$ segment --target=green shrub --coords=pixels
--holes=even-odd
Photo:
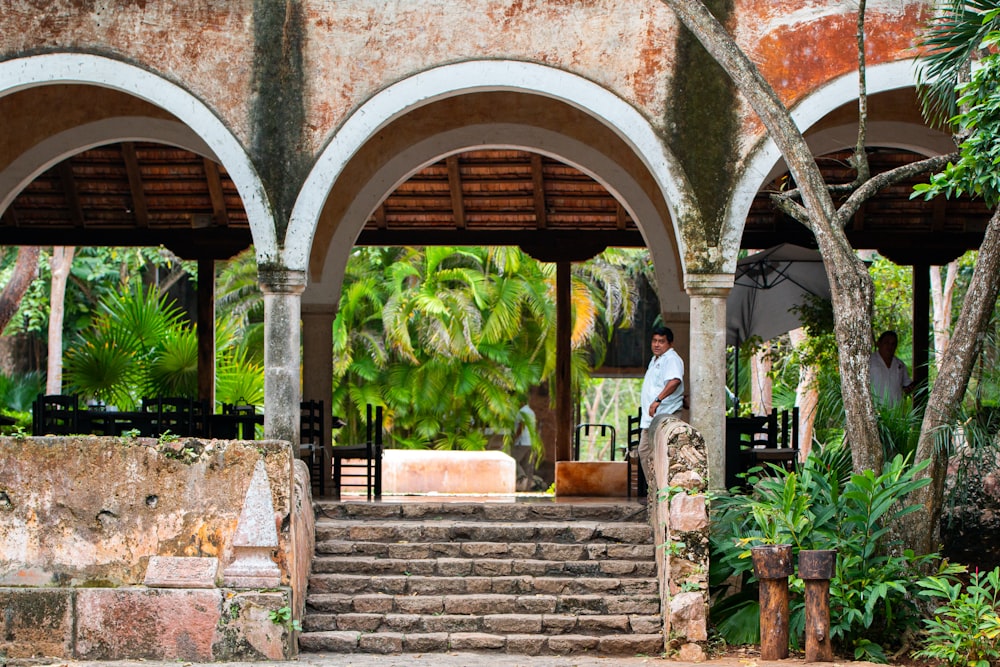
[[[920,582],[922,596],[944,602],[934,610],[934,617],[923,620],[926,630],[925,648],[913,655],[919,657],[941,660],[952,666],[988,667],[1000,661],[1000,617],[997,612],[1000,605],[1000,567],[984,574],[977,571],[972,574],[969,585],[963,590],[961,583],[955,580],[953,574],[966,571],[964,566],[951,566],[936,576],[928,577]]]
[[[744,583],[736,600],[724,598],[713,607],[713,621],[727,643],[740,643],[737,634],[727,636],[728,616],[737,612],[748,618],[757,596],[749,549],[756,544],[792,544],[794,559],[800,549],[836,549],[837,563],[831,586],[831,638],[838,653],[884,663],[884,647],[897,644],[904,631],[918,627],[919,611],[914,599],[921,566],[937,556],[917,556],[901,549],[889,534],[889,526],[917,508],[901,505],[908,493],[929,483],[915,476],[926,464],[911,466],[898,455],[880,473],[851,474],[850,452],[841,445],[815,449],[806,462],[791,472],[771,465],[766,471],[751,471],[752,492],[719,497],[713,502],[712,581],[714,586],[735,575]],[[802,580],[793,576],[789,582],[794,601],[790,611],[790,632],[793,643],[800,643],[805,629]]]

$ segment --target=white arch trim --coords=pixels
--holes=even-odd
[[[98,55],[74,53],[50,53],[0,62],[0,96],[44,84],[75,83],[94,85],[112,89],[136,96],[169,112],[204,140],[210,151],[224,166],[238,189],[247,213],[259,261],[278,261],[279,254],[273,217],[259,177],[250,159],[236,138],[206,104],[174,83],[139,67]]]
[[[490,60],[466,62],[441,66],[415,75],[396,83],[375,95],[348,118],[322,152],[306,180],[292,211],[283,256],[284,266],[306,271],[312,242],[324,203],[334,183],[350,160],[378,130],[409,111],[441,99],[469,93],[497,91],[521,91],[560,100],[600,120],[632,148],[653,175],[666,201],[674,226],[674,238],[683,262],[685,254],[677,220],[688,215],[693,209],[684,193],[689,191],[683,171],[666,149],[645,118],[632,107],[609,91],[577,75],[550,67],[527,62]],[[644,230],[652,243],[656,231]],[[359,231],[364,218],[356,223]]]
[[[389,159],[363,187],[345,212],[344,219],[364,221],[385,196],[421,168],[448,155],[472,149],[503,148],[530,150],[559,159],[583,171],[599,182],[622,202],[634,220],[652,220],[660,217],[655,204],[632,175],[615,163],[609,163],[604,155],[585,143],[550,130],[517,124],[496,123],[485,125],[468,125],[437,134],[413,145]],[[361,229],[342,226],[335,231],[324,260],[322,275],[318,283],[308,286],[303,296],[304,303],[337,303],[341,279],[352,248]],[[669,251],[675,241],[666,238],[660,226],[655,224],[652,229],[642,232],[649,246],[658,250],[654,262],[657,268],[656,274],[661,294],[672,294],[670,300],[661,305],[669,311],[687,311],[688,305],[677,265]],[[659,238],[653,243],[649,237],[657,234]]]
[[[766,137],[753,151],[737,183],[727,211],[726,223],[722,244],[725,256],[724,270],[731,272],[735,270],[741,235],[746,217],[754,197],[782,156],[771,137]],[[792,119],[803,133],[831,112],[858,96],[857,72],[852,72],[841,76],[824,85],[802,100],[791,111]],[[916,59],[908,59],[868,67],[866,71],[866,83],[869,94],[916,86]],[[936,141],[917,152],[930,153],[939,145]],[[813,142],[829,139],[832,135],[827,134],[811,138]],[[913,148],[912,138],[909,146]]]
[[[115,142],[130,141],[144,141],[168,144],[186,149],[213,160],[218,160],[203,139],[182,123],[170,120],[141,117],[113,117],[74,127],[49,137],[18,156],[7,168],[0,172],[0,212],[6,210],[21,190],[46,170],[65,159],[89,149]]]

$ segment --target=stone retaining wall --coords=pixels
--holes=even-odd
[[[7,660],[47,657],[99,660],[148,659],[197,661],[288,658],[294,655],[295,639],[290,618],[301,616],[302,601],[292,598],[293,589],[303,591],[311,557],[311,505],[308,482],[292,481],[306,474],[303,465],[295,464],[289,443],[274,441],[243,442],[187,439],[169,443],[145,438],[80,437],[0,438],[0,601],[4,610],[4,632],[0,637],[0,658]],[[271,620],[272,611],[287,619],[284,623]]]

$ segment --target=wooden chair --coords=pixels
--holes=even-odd
[[[47,435],[66,435],[79,433],[78,419],[79,403],[78,397],[74,395],[49,395],[39,394],[33,404],[32,434],[36,436]]]
[[[768,463],[776,464],[789,469],[793,467],[798,457],[799,450],[798,443],[798,427],[799,407],[794,407],[791,412],[784,410],[779,414],[775,408],[767,418],[767,437],[755,440],[749,450],[750,466]]]
[[[636,415],[629,415],[627,425],[626,453],[625,455],[628,465],[627,471],[628,481],[627,497],[631,498],[634,489],[636,498],[645,498],[648,492],[646,479],[639,459],[638,448],[641,436],[641,406]]]
[[[299,458],[305,461],[309,469],[311,485],[316,493],[321,496],[325,495],[324,465],[328,465],[324,424],[323,401],[317,400],[301,401],[300,412],[300,433]]]
[[[366,408],[366,441],[361,444],[335,446],[331,448],[333,464],[333,483],[335,498],[340,500],[343,487],[365,487],[368,501],[381,499],[382,493],[383,414],[382,406],[374,407],[369,403]]]
[[[256,430],[255,426],[257,421],[256,406],[248,404],[229,404],[223,403],[221,407],[222,419],[217,419],[213,424],[213,429],[212,437],[223,439],[255,440],[256,436]]]
[[[589,438],[591,430],[594,430],[597,437],[604,438],[608,438],[608,442],[610,451],[610,460],[614,462],[616,454],[616,429],[610,424],[585,423],[576,425],[574,433],[574,441],[573,460],[580,461],[581,435]]]
[[[199,401],[183,397],[161,397],[157,398],[144,398],[142,402],[143,411],[151,414],[149,433],[142,433],[152,437],[157,437],[169,431],[172,434],[185,437],[198,435],[198,430],[195,426],[196,415],[199,411],[196,406]]]

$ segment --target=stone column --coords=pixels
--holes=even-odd
[[[300,379],[301,295],[305,286],[306,277],[304,272],[273,268],[259,270],[259,280],[264,297],[265,317],[265,348],[264,353],[265,375],[265,438],[287,440],[297,449],[299,440],[300,420]]]
[[[302,384],[303,400],[323,400],[323,432],[326,436],[324,443],[326,448],[332,446],[331,440],[332,424],[332,367],[333,361],[332,342],[332,328],[336,312],[336,304],[302,304]],[[324,478],[323,488],[330,488],[332,475],[332,467],[324,464],[323,469]]]
[[[733,274],[690,274],[685,277],[685,288],[691,300],[690,353],[688,374],[691,386],[689,393],[691,422],[704,439],[706,446],[710,490],[725,489],[726,336],[725,332],[726,298],[734,283]]]

